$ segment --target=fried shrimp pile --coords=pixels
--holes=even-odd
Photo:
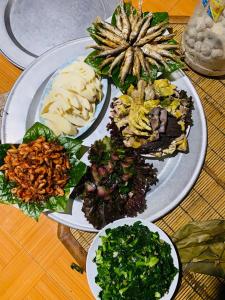
[[[54,142],[47,142],[44,137],[41,137],[27,144],[22,144],[18,147],[12,146],[7,152],[7,154],[4,159],[4,165],[1,166],[0,170],[4,172],[7,180],[15,184],[15,186],[11,191],[15,196],[19,198],[24,202],[38,202],[43,201],[52,196],[64,196],[64,190],[63,190],[69,179],[68,170],[69,172],[70,166],[69,159],[64,151],[64,147]]]

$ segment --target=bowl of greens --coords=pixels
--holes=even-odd
[[[137,218],[121,219],[109,224],[99,232],[93,241],[88,253],[86,266],[88,282],[93,294],[96,299],[121,300],[140,300],[152,300],[156,299],[167,300],[171,299],[177,287],[179,276],[179,263],[176,251],[169,237],[157,226],[147,221],[141,220]]]

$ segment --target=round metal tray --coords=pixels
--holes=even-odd
[[[178,71],[173,73],[170,79],[179,89],[187,90],[188,95],[193,97],[194,106],[193,117],[193,125],[188,136],[189,146],[189,154],[179,153],[173,157],[162,159],[151,159],[149,162],[153,163],[158,170],[158,177],[159,181],[146,196],[147,203],[147,207],[144,213],[138,215],[139,218],[151,221],[154,221],[164,215],[177,206],[190,190],[197,179],[201,170],[205,156],[207,144],[207,131],[206,122],[201,102],[192,84],[182,71]],[[25,70],[17,81],[9,96],[4,110],[1,134],[2,143],[18,143],[21,139],[28,128],[31,127],[38,117],[38,106],[44,89],[51,75],[65,63],[79,56],[86,56],[91,50],[85,48],[93,41],[89,38],[84,38],[55,47],[35,60],[31,66]],[[54,220],[70,227],[87,231],[97,231],[86,219],[82,210],[82,202],[77,199],[71,199],[68,205],[68,210],[64,213],[48,212],[48,216]],[[89,146],[97,140],[101,139],[108,134],[106,127],[109,122],[110,106],[110,102],[118,94],[119,90],[114,86],[109,86],[105,102],[101,113],[93,126],[81,137],[85,145]]]
[[[108,18],[112,13],[115,8],[118,1],[106,0],[100,0],[96,1],[90,0],[68,0],[64,1],[58,0],[40,0],[36,1],[30,0],[0,0],[0,47],[3,54],[13,63],[21,69],[25,69],[34,59],[55,46],[68,41],[87,36],[88,35],[86,30],[98,15],[104,19]]]

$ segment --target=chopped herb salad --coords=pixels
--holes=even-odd
[[[101,244],[98,248],[94,260],[97,266],[97,275],[95,279],[96,284],[100,286],[101,290],[99,295],[99,299],[108,300],[152,300],[162,298],[169,290],[172,282],[178,270],[174,265],[173,258],[171,254],[171,246],[166,242],[161,240],[158,232],[153,232],[139,221],[131,225],[125,225],[110,229],[106,229],[104,236],[101,236]]]

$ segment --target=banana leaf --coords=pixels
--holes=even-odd
[[[178,250],[182,265],[185,270],[193,271],[193,272],[205,274],[217,277],[225,278],[225,220],[212,220],[199,222],[199,221],[192,222],[186,225],[180,229],[173,235],[172,239],[176,246]]]

